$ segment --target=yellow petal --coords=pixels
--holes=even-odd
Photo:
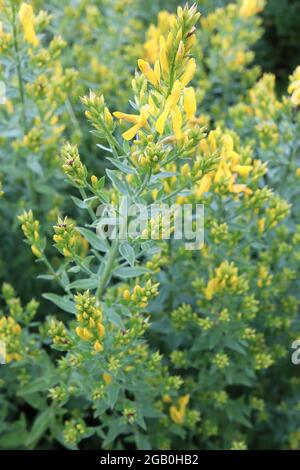
[[[163,37],[161,37],[160,40],[160,49],[159,58],[163,77],[166,78],[168,74],[169,70],[169,64],[167,59],[166,50],[166,46],[165,41]]]
[[[172,125],[174,133],[177,139],[180,139],[182,136],[181,128],[182,126],[182,117],[181,112],[178,106],[174,106],[172,110]]]
[[[142,73],[145,77],[152,85],[156,86],[158,85],[158,81],[156,75],[149,64],[149,63],[141,59],[139,59],[138,62],[138,66]]]
[[[117,112],[113,112],[114,117],[121,120],[125,120],[132,123],[136,124],[139,122],[140,116],[138,115],[128,114],[121,112],[115,111]]]
[[[193,118],[196,112],[196,99],[194,90],[191,86],[184,91],[184,108],[187,115],[188,120],[189,119]]]
[[[160,81],[160,71],[161,73],[160,66],[158,59],[155,63],[154,68],[154,73],[157,79],[158,84]]]
[[[163,134],[165,126],[166,121],[168,117],[170,111],[167,107],[162,113],[156,122],[156,130],[161,134]]]
[[[247,178],[252,169],[252,166],[250,165],[235,165],[233,169],[234,172],[236,172],[243,177],[245,177]]]
[[[110,384],[112,380],[112,376],[111,375],[107,373],[103,373],[102,376],[104,381],[106,385],[109,385]]]
[[[181,411],[177,410],[178,409],[174,406],[171,406],[170,409],[170,416],[174,423],[175,422],[176,424],[180,424],[182,423],[184,419],[184,415]]]
[[[122,136],[124,139],[129,141],[129,140],[133,139],[136,135],[139,129],[140,129],[140,125],[136,124],[122,134]]]
[[[171,107],[175,106],[178,102],[179,101],[182,89],[182,85],[179,80],[176,80],[174,84],[170,95],[167,100],[166,105]]]
[[[188,63],[184,72],[182,76],[181,77],[180,81],[183,87],[187,86],[188,84],[192,79],[195,73],[196,69],[196,63],[194,58],[191,58],[188,62]]]
[[[205,193],[209,191],[212,183],[212,176],[208,174],[206,174],[201,180],[199,185],[196,191],[196,196],[199,197],[200,197]]]

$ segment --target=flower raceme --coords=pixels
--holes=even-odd
[[[102,322],[102,308],[97,304],[97,300],[87,291],[82,294],[79,294],[75,296],[76,309],[78,326],[76,327],[75,331],[78,337],[85,341],[92,342],[94,352],[99,352],[103,351],[102,339],[105,334],[105,329]]]
[[[32,45],[36,47],[37,46],[39,45],[39,40],[35,32],[34,23],[34,19],[35,21],[32,5],[28,4],[24,2],[21,5],[19,13],[19,19],[23,29],[25,41]]]
[[[196,103],[195,94],[192,88],[185,89],[193,77],[196,69],[195,59],[188,56],[195,41],[195,30],[194,26],[200,16],[193,5],[189,10],[187,6],[183,8],[178,8],[177,17],[173,22],[171,30],[165,39],[164,35],[160,37],[159,56],[153,67],[143,59],[138,59],[138,66],[145,80],[150,86],[147,103],[145,101],[145,88],[146,84],[142,86],[139,99],[140,111],[139,115],[118,112],[113,113],[117,119],[124,120],[134,125],[122,135],[125,140],[131,140],[144,128],[156,130],[160,135],[164,134],[166,124],[169,117],[171,117],[173,131],[176,139],[181,139],[183,135],[182,128],[184,124],[183,111],[185,111],[187,121],[195,117],[196,109]]]
[[[205,193],[209,192],[212,188],[217,192],[224,193],[229,192],[235,194],[239,194],[252,195],[252,189],[246,185],[246,181],[249,176],[254,170],[253,162],[249,159],[244,163],[240,154],[235,149],[234,139],[230,133],[222,133],[220,127],[209,133],[208,138],[200,140],[200,147],[201,151],[204,155],[208,155],[212,153],[218,152],[219,156],[218,164],[216,169],[205,175],[195,187],[195,191],[196,197],[201,198]],[[239,178],[243,179],[240,183],[236,181]],[[256,165],[259,165],[257,160]]]

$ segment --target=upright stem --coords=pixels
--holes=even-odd
[[[28,129],[25,108],[25,96],[24,89],[22,72],[19,46],[17,29],[16,14],[16,8],[13,0],[10,0],[11,7],[12,11],[12,18],[13,36],[13,40],[14,48],[16,56],[17,68],[18,84],[20,99],[22,107],[22,116],[24,131],[26,134]]]
[[[174,301],[173,296],[173,284],[172,267],[173,262],[172,261],[172,241],[171,237],[168,241],[169,253],[170,260],[169,262],[170,268],[168,273],[169,283],[170,283],[168,301],[168,307],[170,312],[174,311],[173,310],[173,305]]]
[[[93,221],[97,220],[96,219],[96,215],[92,207],[91,207],[88,202],[87,207],[87,209],[89,213],[89,214]],[[79,191],[83,200],[87,199],[87,195],[84,188],[79,188]]]
[[[108,254],[107,260],[101,279],[97,290],[96,297],[100,300],[101,300],[106,287],[107,283],[109,280],[113,266],[115,260],[117,256],[118,252],[119,243],[118,240],[114,240],[112,243],[110,251]]]
[[[66,293],[70,294],[70,290],[64,286],[58,275],[47,258],[45,254],[46,253],[43,253],[43,257],[41,258],[44,263],[51,273],[60,286],[66,291]]]
[[[110,278],[114,263],[117,257],[120,242],[123,238],[126,233],[127,227],[127,208],[122,205],[127,203],[127,198],[123,198],[121,201],[121,205],[120,209],[122,220],[120,226],[119,234],[117,238],[113,240],[109,251],[107,255],[106,263],[104,269],[102,276],[100,280],[96,295],[99,301],[101,300],[107,284]],[[126,214],[124,217],[123,208],[126,210]]]

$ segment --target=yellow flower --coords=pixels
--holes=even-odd
[[[215,293],[218,289],[219,284],[218,279],[214,278],[210,280],[209,281],[206,288],[204,290],[204,294],[207,300],[212,300],[213,297]]]
[[[204,194],[209,191],[212,183],[212,176],[208,174],[206,174],[200,181],[200,182],[196,190],[196,196],[199,198]]]
[[[263,233],[265,229],[266,220],[263,216],[263,218],[260,218],[257,223],[258,225],[258,229],[259,233]]]
[[[122,137],[126,140],[130,140],[134,138],[137,133],[142,127],[146,127],[147,126],[147,122],[149,115],[148,107],[147,105],[143,107],[142,106],[140,115],[128,114],[121,112],[116,111],[112,114],[118,119],[123,120],[133,123],[134,125],[122,134]]]
[[[174,84],[170,96],[166,99],[165,107],[163,111],[158,119],[156,123],[156,130],[161,134],[163,134],[165,126],[166,121],[170,113],[172,112],[172,122],[173,128],[176,138],[180,138],[181,136],[182,116],[177,104],[179,100],[182,88],[181,83],[177,80]]]
[[[244,0],[239,11],[240,17],[247,18],[255,15],[264,9],[264,0]]]
[[[100,340],[96,340],[94,344],[94,349],[96,352],[100,352],[103,351],[103,347],[99,341]]]
[[[163,76],[166,77],[169,72],[169,63],[167,58],[166,49],[166,45],[165,40],[162,36],[160,39],[160,47],[159,58],[161,66]]]
[[[172,125],[176,139],[180,139],[182,136],[181,128],[182,126],[182,117],[181,112],[178,106],[176,106],[178,105],[174,106],[171,113],[172,117]]]
[[[92,333],[86,328],[77,327],[75,330],[76,334],[82,339],[84,340],[88,340],[91,339],[92,335]]]
[[[33,10],[31,5],[24,2],[20,7],[19,16],[20,21],[24,32],[24,36],[25,40],[26,41],[36,47],[37,46],[39,45],[39,40],[36,35],[34,27],[34,17]]]
[[[186,87],[188,84],[192,79],[195,73],[196,69],[196,63],[194,58],[191,58],[188,62],[188,63],[183,74],[180,79],[180,81],[182,85],[182,87]]]
[[[181,409],[185,409],[188,404],[190,399],[190,395],[188,394],[187,394],[183,396],[178,399],[178,403]]]
[[[170,407],[170,416],[174,423],[175,422],[176,424],[180,424],[182,423],[184,419],[184,415],[181,410],[178,410],[174,405]]]
[[[247,178],[252,169],[252,166],[250,165],[235,165],[233,169],[233,171],[238,173],[241,176]]]
[[[170,416],[173,421],[177,424],[179,424],[183,423],[186,413],[186,408],[189,402],[190,396],[191,395],[187,394],[178,399],[178,406],[172,405],[170,408]]]
[[[160,77],[160,73],[159,64],[157,61],[156,64],[154,72],[149,64],[149,63],[139,58],[138,62],[138,66],[142,73],[145,77],[153,86],[157,86],[159,83]]]
[[[163,396],[162,399],[164,403],[171,403],[172,401],[171,397],[169,397],[171,396],[167,394]]]
[[[235,193],[236,194],[243,193],[249,195],[250,195],[254,192],[244,184],[234,184],[229,188],[231,192]]]
[[[103,373],[102,376],[103,379],[106,385],[109,385],[110,384],[112,380],[112,376],[111,375],[107,373]]]
[[[42,253],[38,247],[34,244],[31,247],[32,252],[37,258],[41,258],[42,257]]]
[[[170,110],[169,108],[165,108],[164,110],[158,119],[156,123],[156,130],[161,134],[163,134],[165,126],[166,121],[168,117]]]
[[[194,118],[196,111],[196,101],[195,92],[193,88],[194,87],[190,87],[184,90],[184,107],[187,117],[187,119],[191,119]]]

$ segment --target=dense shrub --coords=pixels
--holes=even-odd
[[[149,24],[159,8],[156,2],[146,16],[144,1],[112,2],[82,1],[77,2],[47,2],[48,13],[39,10],[42,2],[23,3],[12,0],[0,2],[1,78],[5,85],[6,100],[0,109],[1,149],[1,276],[0,344],[7,363],[0,366],[0,448],[139,449],[194,449],[299,448],[300,404],[298,369],[291,361],[291,346],[298,334],[300,239],[299,205],[300,149],[300,76],[299,67],[289,78],[289,88],[282,98],[277,97],[275,75],[263,74],[254,61],[253,47],[263,33],[260,17],[265,1],[243,0],[219,7],[201,18],[195,6],[178,7],[176,14],[161,10],[155,23]],[[178,206],[205,204],[205,240],[190,251],[185,242],[168,235],[163,214],[152,215],[140,236],[110,240],[99,237],[99,224],[111,224],[99,210],[101,204],[124,208],[125,201],[132,205],[172,203]],[[124,235],[125,227],[121,217],[118,228]],[[172,217],[171,234],[175,229],[176,217]]]

